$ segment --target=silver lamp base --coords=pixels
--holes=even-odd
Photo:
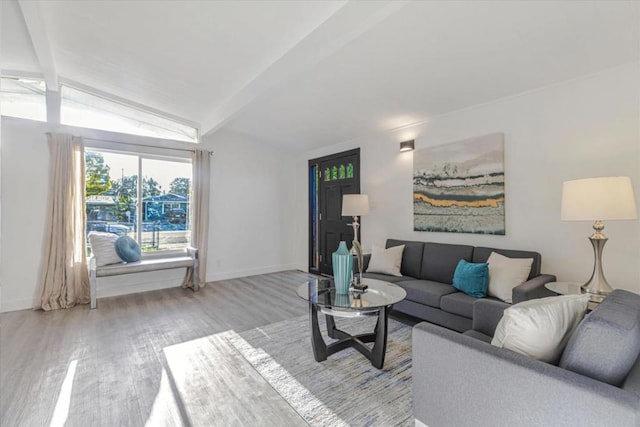
[[[353,220],[352,225],[354,234],[354,238],[352,242],[352,247],[350,253],[356,257],[358,265],[358,273],[353,275],[352,286],[357,289],[361,288],[363,285],[363,253],[362,248],[358,240],[358,228],[359,230],[358,216],[353,216]]]
[[[358,230],[360,225],[358,221],[358,216],[353,216],[353,221],[350,225],[352,226],[354,235],[354,240],[352,240],[358,242]],[[349,252],[353,255],[357,255],[356,248],[354,244]]]
[[[601,221],[596,221],[593,226],[595,233],[591,236],[589,238],[594,250],[594,268],[591,277],[581,288],[585,293],[589,294],[592,301],[601,301],[613,291],[613,289],[606,279],[602,267],[602,257],[603,249],[608,239],[602,232],[604,226]]]

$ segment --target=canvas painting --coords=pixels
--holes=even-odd
[[[420,231],[469,233],[505,235],[505,227],[504,154],[503,133],[498,133],[414,151],[413,199],[414,203],[414,231]]]

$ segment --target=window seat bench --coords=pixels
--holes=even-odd
[[[96,265],[96,258],[92,255],[89,259],[89,272],[91,305],[91,309],[95,309],[97,305],[97,277],[104,277],[179,268],[193,268],[192,281],[192,290],[197,291],[199,287],[198,274],[198,250],[190,247],[180,251],[149,253],[145,253],[139,261],[128,263],[122,263],[99,266]]]

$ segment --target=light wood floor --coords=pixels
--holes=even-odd
[[[177,365],[167,360],[167,349],[228,330],[241,331],[306,314],[308,305],[295,295],[295,288],[310,276],[300,272],[285,272],[212,283],[198,292],[177,288],[116,297],[99,299],[97,310],[89,310],[88,305],[49,312],[25,310],[0,315],[0,426],[67,426],[244,425],[303,426],[307,425],[254,370],[237,352],[225,347],[224,339],[214,340],[209,353],[220,359],[220,369],[210,373],[219,386],[188,402],[183,401],[174,377]],[[193,407],[206,408],[205,413],[194,416]]]

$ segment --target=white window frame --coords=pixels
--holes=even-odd
[[[130,108],[178,123],[195,129],[196,135],[195,141],[185,141],[168,138],[159,137],[126,133],[109,130],[88,128],[84,128],[72,125],[63,125],[75,129],[86,129],[92,132],[96,132],[100,133],[105,132],[128,136],[135,138],[147,138],[151,140],[172,142],[189,145],[198,144],[202,143],[202,137],[199,123],[185,119],[121,97],[105,92],[99,90],[65,78],[58,78],[59,84],[56,88],[45,87],[45,118],[42,122],[54,124],[60,124],[61,108],[62,101],[61,96],[62,85],[124,106]],[[0,78],[21,79],[28,79],[44,81],[46,86],[46,81],[42,73],[23,72],[4,70],[0,74]]]
[[[109,132],[115,132],[142,137],[175,141],[187,144],[199,144],[201,141],[200,126],[196,123],[149,107],[90,87],[76,82],[65,79],[60,79],[60,90],[58,98],[58,108],[61,118],[62,112],[62,89],[65,87],[91,95],[141,112],[149,114],[195,129],[196,134],[195,141],[186,141],[160,137],[156,136],[133,134],[106,129],[97,129],[97,130]],[[77,127],[77,125],[67,125]]]
[[[143,183],[142,174],[142,160],[157,160],[170,161],[178,163],[187,163],[192,165],[192,173],[191,180],[193,183],[193,165],[191,153],[185,150],[162,148],[148,146],[135,146],[131,144],[119,143],[89,139],[85,139],[85,150],[105,152],[134,156],[138,156],[138,169],[136,213],[137,220],[136,227],[136,240],[142,247],[142,233],[143,229],[142,224],[142,187]],[[142,253],[143,258],[148,255],[157,254],[177,254],[183,252],[183,249],[163,249],[155,251],[147,252]],[[187,217],[188,228],[192,233],[192,222]],[[191,242],[187,242],[186,247],[190,246]]]
[[[45,80],[41,75],[24,73],[26,74],[2,73],[4,74],[0,74],[0,87],[2,79],[15,80],[19,81],[22,80],[29,80],[42,82],[45,86],[43,95],[44,103],[44,118],[38,118],[23,116],[10,115],[4,114],[4,112],[0,110],[0,115],[7,117],[20,118],[18,119],[31,120],[46,123],[49,121],[50,115],[48,105],[48,97],[49,93]]]

